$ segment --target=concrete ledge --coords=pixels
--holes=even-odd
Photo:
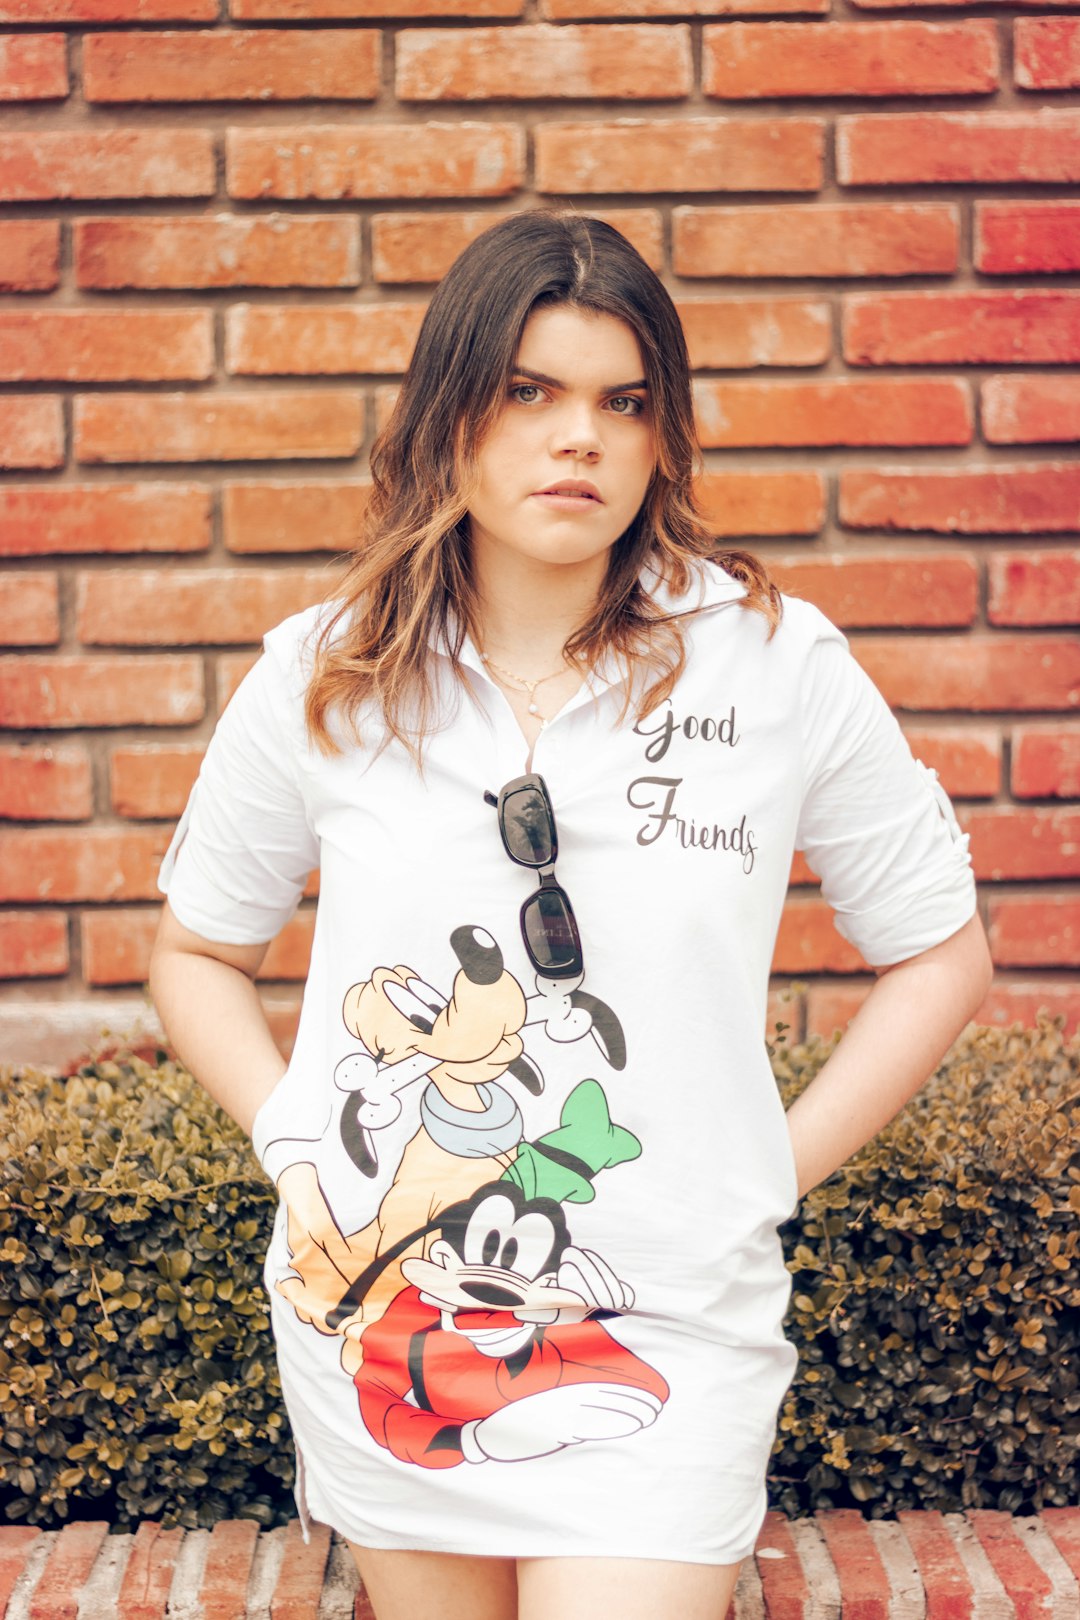
[[[984,1509],[960,1513],[900,1512],[895,1520],[866,1520],[855,1510],[825,1511],[793,1521],[773,1511],[768,1515],[753,1556],[744,1563],[729,1620],[1077,1620],[1080,1615],[1080,1511],[1080,1507],[1051,1508],[1029,1518]],[[55,1533],[17,1526],[0,1527],[0,1620],[376,1620],[345,1543],[324,1526],[314,1526],[311,1545],[304,1545],[298,1522],[262,1533],[251,1521],[224,1521],[207,1531],[166,1530],[148,1520],[134,1534],[110,1535],[106,1522],[76,1522]]]

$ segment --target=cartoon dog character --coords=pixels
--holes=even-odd
[[[468,1195],[512,1164],[524,1135],[522,1116],[513,1096],[495,1080],[509,1071],[534,1095],[543,1089],[543,1075],[525,1053],[519,1030],[528,1022],[542,1024],[561,1041],[592,1035],[620,1068],[625,1061],[625,1044],[616,1014],[594,997],[538,978],[538,995],[527,1000],[517,980],[505,969],[498,945],[484,929],[466,926],[455,929],[450,942],[461,965],[450,998],[441,995],[407,966],[375,969],[370,980],[351,987],[344,1000],[343,1021],[366,1048],[339,1063],[334,1081],[347,1095],[339,1123],[342,1144],[362,1175],[372,1176],[379,1166],[375,1132],[394,1122],[401,1112],[401,1093],[425,1074],[429,1078],[420,1100],[420,1127],[404,1149],[394,1180],[369,1225],[346,1237],[323,1195],[315,1164],[298,1158],[275,1178],[288,1210],[288,1237],[293,1273],[276,1284],[301,1318],[321,1332],[344,1335],[342,1364],[352,1374],[361,1362],[360,1336],[402,1287],[403,1267],[383,1268],[351,1320],[341,1316],[340,1301],[374,1261],[394,1247],[403,1262],[400,1238],[428,1227],[441,1210]],[[423,1258],[424,1238],[413,1241],[412,1252]]]
[[[630,1308],[634,1293],[596,1252],[574,1248],[560,1204],[549,1196],[527,1196],[511,1174],[442,1212],[439,1237],[425,1259],[408,1258],[401,1264],[408,1283],[366,1332],[363,1365],[354,1375],[362,1419],[372,1436],[401,1460],[430,1468],[540,1457],[573,1444],[631,1434],[654,1422],[670,1392],[664,1378],[608,1333],[598,1318]],[[565,1167],[548,1160],[556,1176]]]

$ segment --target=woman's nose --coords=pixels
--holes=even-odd
[[[561,412],[554,428],[552,448],[557,455],[596,456],[602,453],[603,446],[601,437],[591,409],[588,405],[569,405]]]

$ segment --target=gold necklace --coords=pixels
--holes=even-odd
[[[530,701],[527,712],[539,716],[542,725],[547,725],[548,717],[543,717],[535,703],[535,688],[543,682],[565,672],[561,670],[531,681],[505,669],[498,664],[485,653],[481,651],[480,655],[483,662],[528,690]]]

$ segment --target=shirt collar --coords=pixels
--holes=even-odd
[[[663,579],[653,559],[648,557],[640,573],[641,584],[653,601],[666,612],[694,614],[728,604],[747,595],[747,588],[715,562],[707,559],[692,559],[689,564],[691,577],[688,590],[677,596]],[[610,653],[606,662],[586,678],[587,685],[594,695],[626,679],[628,671]],[[466,629],[459,656],[462,663],[491,679],[470,634]],[[434,628],[429,634],[428,645],[443,656],[449,656],[445,645]],[[451,635],[456,633],[458,617],[452,604],[448,604],[448,630]]]

